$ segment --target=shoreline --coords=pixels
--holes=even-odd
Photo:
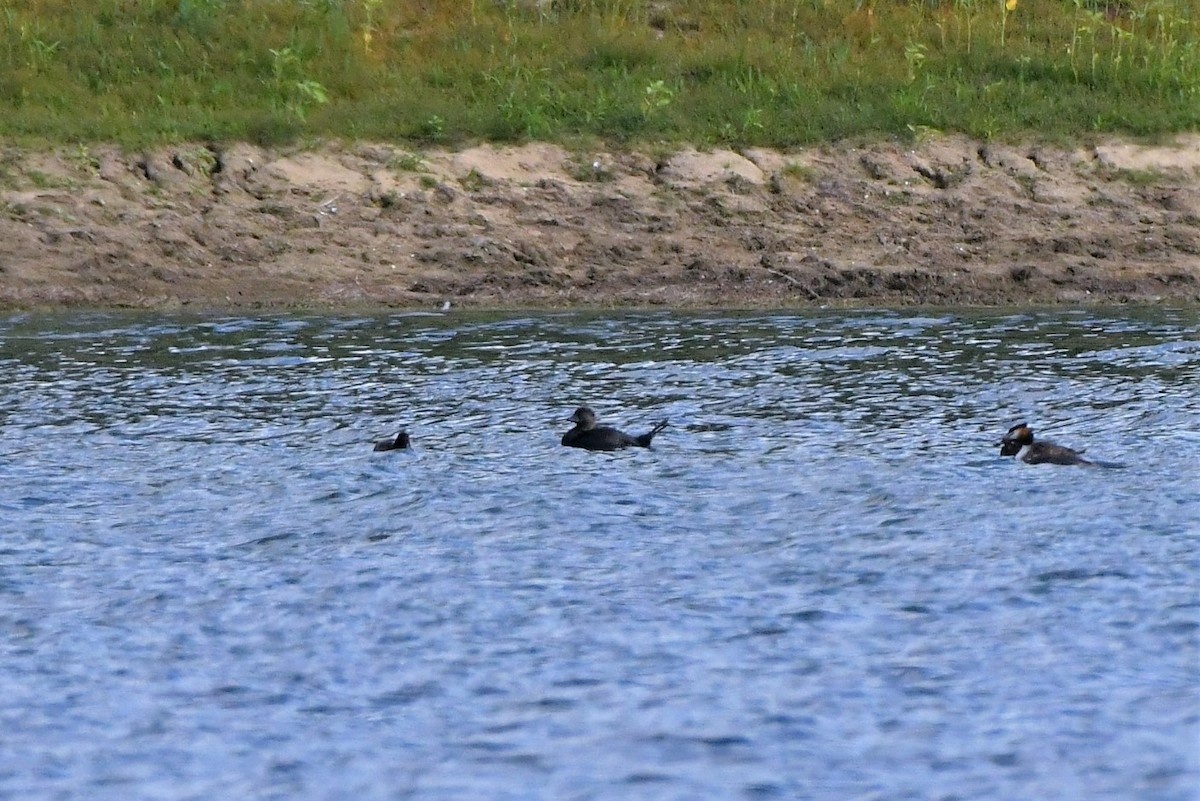
[[[1200,305],[1200,134],[1157,145],[1115,141],[1076,150],[982,142],[947,135],[917,143],[834,144],[785,153],[767,150],[573,151],[548,143],[416,151],[379,143],[328,143],[315,148],[266,150],[241,143],[219,148],[195,143],[132,155],[112,147],[0,150],[0,310],[131,309],[186,310],[431,310],[443,305],[474,310],[770,309],[885,306],[996,307],[1141,304]]]

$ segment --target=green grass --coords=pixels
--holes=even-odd
[[[1161,185],[1164,178],[1162,171],[1154,169],[1115,169],[1108,174],[1110,178],[1136,187],[1152,187]]]
[[[393,158],[389,163],[389,167],[400,172],[421,172],[425,170],[424,161],[418,154],[406,153]]]
[[[78,144],[111,140],[131,147],[170,142],[245,140],[269,145],[325,137],[451,144],[480,139],[497,141],[602,139],[784,147],[853,136],[906,135],[931,129],[987,137],[1037,137],[1063,140],[1108,133],[1153,136],[1200,128],[1200,7],[1195,0],[1022,0],[1010,11],[1003,0],[574,0],[204,0],[99,0],[89,3],[45,0],[5,5],[0,12],[0,137]]]

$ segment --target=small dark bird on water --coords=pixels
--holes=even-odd
[[[1012,426],[999,443],[1001,456],[1015,456],[1028,464],[1091,465],[1097,464],[1081,457],[1083,450],[1076,450],[1044,441],[1035,441],[1033,431],[1025,422]]]
[[[394,450],[399,449],[406,449],[410,447],[410,437],[406,431],[401,430],[394,440],[386,440],[375,443],[373,450],[377,452]]]
[[[608,426],[597,426],[594,412],[589,407],[579,407],[573,414],[570,420],[575,423],[574,427],[563,435],[561,445],[596,451],[613,451],[627,447],[634,446],[649,448],[654,436],[667,427],[668,421],[664,420],[657,424],[648,433],[638,436],[633,436]]]

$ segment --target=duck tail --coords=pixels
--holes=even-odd
[[[650,447],[653,437],[667,427],[669,420],[664,420],[652,427],[651,431],[636,438],[637,444],[643,447]]]

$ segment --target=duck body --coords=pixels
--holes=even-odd
[[[1087,465],[1095,464],[1082,456],[1083,450],[1076,450],[1046,441],[1035,441],[1033,431],[1026,423],[1019,423],[1011,428],[999,443],[1001,456],[1013,456],[1028,464]]]
[[[633,446],[649,448],[654,436],[667,426],[667,420],[663,421],[654,426],[651,431],[636,437],[612,427],[597,425],[594,412],[589,407],[579,407],[570,419],[575,423],[574,427],[563,435],[561,442],[563,446],[580,448],[595,451],[613,451]]]
[[[410,437],[406,431],[401,430],[394,440],[386,440],[375,443],[373,450],[376,452],[388,451],[402,449],[406,449],[410,447]]]

